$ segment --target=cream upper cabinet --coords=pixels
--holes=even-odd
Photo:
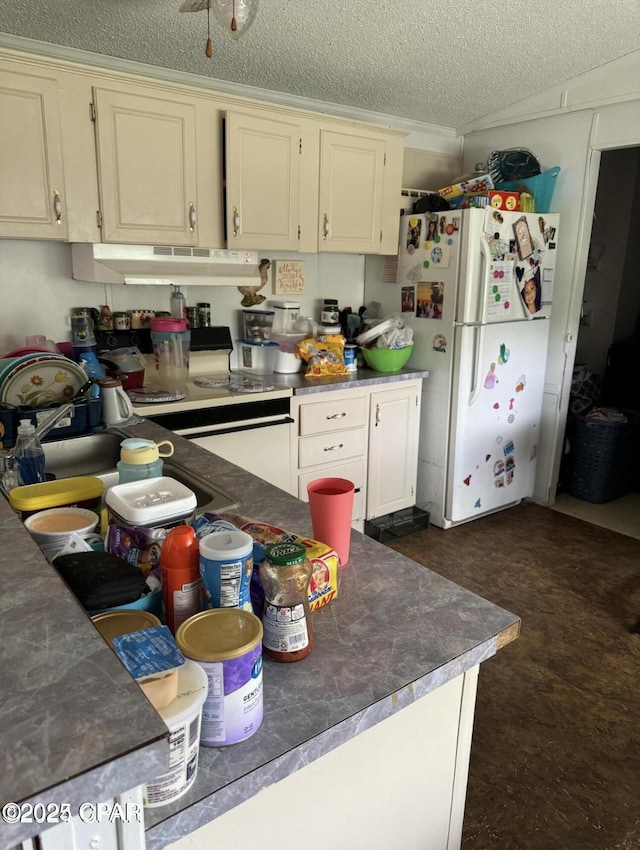
[[[258,115],[229,111],[226,120],[226,214],[227,244],[230,249],[299,250],[300,173],[301,169],[302,133],[300,125],[284,119],[265,118]]]
[[[59,114],[58,87],[56,79],[24,72],[14,73],[12,63],[0,63],[0,199],[0,237],[13,238],[67,240],[68,230]]]
[[[420,382],[404,382],[398,384],[392,389],[373,391],[370,397],[368,472],[367,499],[367,519],[372,519],[415,505],[421,394]]]
[[[349,252],[366,254],[379,253],[381,241],[385,159],[385,140],[364,134],[348,134],[331,130],[321,130],[320,149],[319,227],[318,251]]]
[[[102,222],[102,242],[155,243],[178,245],[198,245],[199,221],[196,157],[196,104],[187,97],[164,97],[152,89],[135,93],[99,88],[94,88],[98,176]]]

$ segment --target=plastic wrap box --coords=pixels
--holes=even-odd
[[[371,520],[366,520],[364,528],[365,534],[382,543],[393,540],[421,531],[427,530],[429,526],[429,512],[414,506]]]
[[[584,416],[575,416],[573,439],[571,444],[572,468],[569,492],[572,496],[593,503],[604,503],[625,495],[632,487],[638,452],[638,438],[640,434],[640,414],[630,411],[623,411],[628,418],[628,422],[618,422]]]

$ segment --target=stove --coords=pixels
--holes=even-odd
[[[189,371],[189,378],[183,385],[173,388],[157,387],[161,391],[176,389],[178,398],[163,398],[152,402],[132,400],[134,414],[156,423],[213,453],[252,472],[285,490],[290,490],[289,472],[291,448],[294,438],[294,422],[290,415],[292,388],[277,382],[277,376],[255,374],[230,370],[231,336],[229,328],[200,328],[192,331]]]

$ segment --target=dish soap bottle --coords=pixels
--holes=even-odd
[[[170,299],[170,309],[172,317],[182,319],[187,318],[186,307],[186,299],[180,288],[176,285]]]
[[[35,427],[29,419],[22,419],[18,428],[14,454],[17,464],[19,485],[27,485],[45,482],[46,478],[45,471],[45,457],[43,448],[35,432]]]

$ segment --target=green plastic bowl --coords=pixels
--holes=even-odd
[[[399,349],[376,348],[368,349],[363,347],[361,350],[362,355],[367,365],[373,370],[381,372],[394,372],[400,370],[407,362],[411,355],[413,348],[413,344]]]

